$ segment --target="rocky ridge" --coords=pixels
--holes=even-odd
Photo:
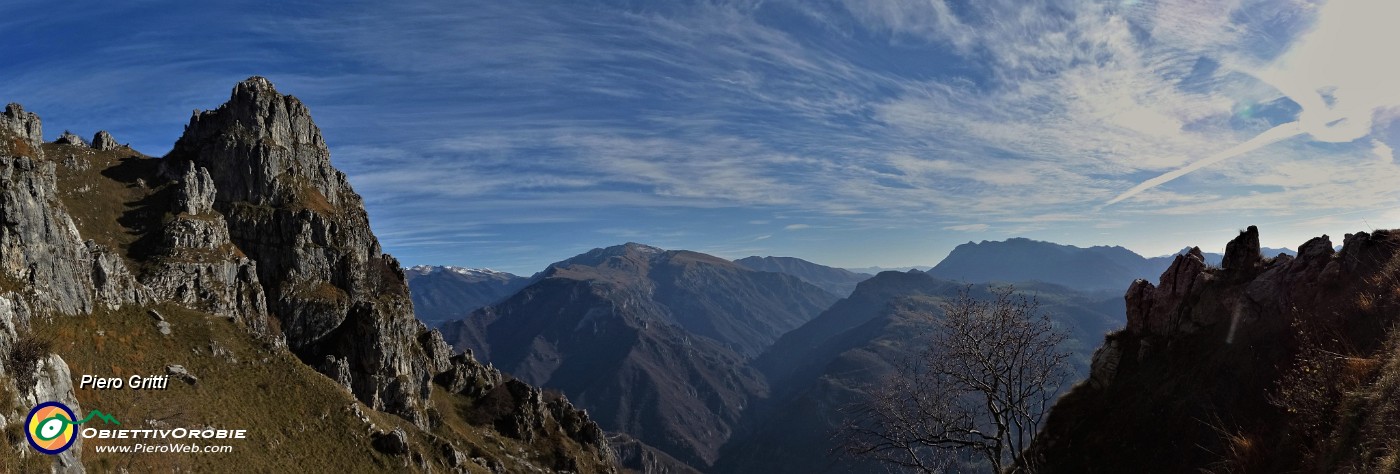
[[[1155,285],[1142,279],[1134,282],[1126,293],[1126,328],[1107,336],[1093,358],[1090,378],[1057,402],[1027,459],[1039,463],[1044,472],[1108,471],[1151,465],[1166,472],[1213,470],[1273,472],[1391,471],[1400,452],[1385,444],[1398,433],[1383,427],[1398,420],[1395,399],[1381,395],[1400,374],[1396,359],[1395,311],[1399,308],[1400,233],[1384,230],[1348,234],[1339,252],[1325,234],[1300,245],[1296,258],[1285,254],[1265,259],[1260,253],[1258,228],[1250,226],[1227,245],[1221,268],[1206,265],[1198,248],[1176,258]],[[1130,446],[1154,446],[1151,450],[1134,449]]]
[[[567,401],[509,379],[467,355],[455,355],[440,335],[414,320],[403,272],[372,235],[361,199],[329,161],[329,153],[305,106],[296,98],[279,94],[268,80],[254,77],[237,85],[229,102],[212,111],[196,113],[172,152],[161,160],[146,158],[117,143],[109,133],[99,131],[91,145],[69,132],[52,144],[43,143],[40,118],[11,103],[0,116],[0,353],[12,354],[0,367],[0,386],[15,398],[11,412],[0,412],[0,423],[23,418],[20,409],[42,400],[61,400],[78,412],[68,368],[60,357],[26,341],[30,321],[103,312],[126,314],[131,309],[171,303],[233,322],[272,347],[283,347],[343,386],[368,407],[397,415],[428,432],[440,433],[442,420],[429,398],[439,389],[467,401],[496,400],[491,410],[479,410],[475,418],[487,428],[530,445],[562,435],[577,451],[550,454],[553,464],[537,468],[583,472],[612,472],[616,463],[597,424]],[[118,189],[136,198],[123,208],[117,196],[104,197],[119,204],[107,214],[96,205],[75,218],[65,200],[82,198],[101,203],[103,189]],[[411,434],[392,444],[415,456],[419,469],[431,469],[415,441],[425,435]],[[82,471],[81,449],[72,449],[54,458],[54,469]],[[505,462],[483,458],[478,464],[498,470],[531,463],[523,458]],[[33,356],[16,363],[16,346],[37,347]],[[151,309],[162,333],[169,335],[172,326]],[[83,176],[101,176],[114,184],[81,181]],[[432,455],[460,462],[461,452]],[[69,187],[60,186],[60,174],[76,181]]]

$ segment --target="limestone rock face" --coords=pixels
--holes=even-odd
[[[1207,267],[1202,253],[1199,248],[1192,248],[1188,253],[1176,256],[1173,262],[1161,276],[1158,287],[1145,280],[1135,280],[1125,295],[1127,314],[1127,331],[1131,333],[1165,334],[1178,328],[1181,324],[1178,308],[1193,289],[1212,278],[1206,271]]]
[[[90,256],[72,220],[59,203],[54,163],[21,156],[0,156],[0,276],[29,296],[36,312],[54,312],[71,315],[91,312],[93,301]]]
[[[436,376],[435,381],[450,392],[463,394],[469,397],[481,397],[502,383],[503,375],[497,370],[479,363],[468,354],[461,354],[451,358],[449,368]]]
[[[0,128],[9,131],[21,143],[25,145],[23,150],[12,149],[12,153],[31,157],[35,153],[39,153],[43,142],[41,120],[36,114],[25,112],[19,104],[9,103],[0,117]]]
[[[170,155],[156,164],[141,156],[125,157],[63,147],[84,142],[66,133],[63,145],[43,144],[39,118],[12,103],[0,116],[0,355],[26,340],[31,320],[93,313],[135,305],[174,303],[238,322],[256,336],[289,350],[345,387],[367,406],[404,417],[424,428],[443,415],[428,407],[434,375],[448,388],[476,401],[494,393],[509,395],[501,425],[511,425],[513,436],[556,443],[554,470],[612,472],[611,451],[596,424],[562,398],[555,400],[528,386],[506,391],[504,374],[465,355],[455,355],[440,334],[415,320],[403,272],[395,259],[382,253],[359,197],[329,161],[329,153],[307,111],[297,99],[277,93],[265,79],[254,78],[237,85],[229,102],[215,111],[197,113]],[[135,241],[108,238],[84,239],[64,203],[100,187],[83,181],[97,172],[89,163],[144,173],[121,182],[121,196],[92,195],[94,199],[140,199],[142,209],[126,209],[136,224],[120,221],[115,231],[136,233]],[[5,406],[31,406],[39,401],[58,400],[78,410],[68,367],[59,356],[44,353],[31,368],[0,359],[0,375],[14,399]],[[81,471],[78,448],[55,458],[54,471]],[[166,321],[155,309],[146,308],[163,334],[179,334],[189,327]],[[396,435],[421,469],[427,469],[413,438],[400,429]],[[114,230],[93,225],[94,213],[78,213],[82,232]],[[108,133],[99,132],[92,145],[101,151],[119,147]],[[198,380],[176,365],[167,370],[193,385]],[[0,412],[0,425],[25,413]],[[47,159],[45,147],[67,156]],[[59,177],[65,185],[78,184],[59,192]],[[223,357],[211,342],[213,356]]]
[[[127,304],[144,304],[151,301],[150,290],[138,282],[128,269],[122,257],[109,249],[88,239],[84,244],[92,258],[92,282],[96,300],[109,309],[116,309]]]
[[[216,193],[216,189],[207,169],[197,166],[192,162],[187,162],[185,171],[182,175],[175,197],[175,212],[193,215],[207,214],[212,211]]]
[[[157,266],[143,275],[142,282],[162,300],[175,301],[206,312],[236,320],[257,334],[267,333],[267,308],[265,291],[258,278],[256,262],[244,255],[231,241],[227,224],[213,209],[215,188],[208,171],[188,161],[174,192],[171,211],[174,215],[162,230],[162,250],[153,258]]]
[[[1400,304],[1396,273],[1400,265],[1400,230],[1377,230],[1346,235],[1339,251],[1325,234],[1301,244],[1296,257],[1261,258],[1257,252],[1258,232],[1251,226],[1228,245],[1222,269],[1205,268],[1192,254],[1178,257],[1157,286],[1138,280],[1126,295],[1128,328],[1109,335],[1094,357],[1090,379],[1059,399],[1030,453],[1044,457],[1041,472],[1125,471],[1148,465],[1164,472],[1207,471],[1240,459],[1227,454],[1235,439],[1252,439],[1270,447],[1249,456],[1256,460],[1271,460],[1258,469],[1269,472],[1360,470],[1385,470],[1386,463],[1369,464],[1392,451],[1354,449],[1358,446],[1386,446],[1393,438],[1394,419],[1378,413],[1397,414],[1393,385],[1385,385],[1397,372],[1393,329]],[[1283,401],[1277,395],[1303,388],[1328,401]],[[1228,420],[1230,436],[1218,436],[1217,425],[1199,420]],[[1329,406],[1326,416],[1299,414],[1316,406]],[[1368,369],[1354,369],[1357,362],[1379,364]],[[1358,381],[1354,372],[1368,373],[1372,379]],[[1151,445],[1152,450],[1128,450],[1123,447]]]
[[[104,151],[113,150],[119,148],[120,146],[109,132],[104,130],[96,133],[91,143],[91,147],[97,150]]]
[[[1120,343],[1115,340],[1109,340],[1093,353],[1089,381],[1096,387],[1102,388],[1108,386],[1115,376],[1122,357],[1122,351]]]
[[[258,278],[267,296],[269,313],[279,316],[288,346],[306,362],[320,367],[327,356],[345,359],[349,367],[352,390],[366,405],[420,421],[423,398],[427,395],[435,363],[418,350],[418,335],[427,330],[414,318],[403,273],[397,261],[382,252],[377,239],[372,235],[360,196],[352,190],[343,174],[331,166],[329,152],[306,107],[298,99],[278,93],[268,80],[256,76],[236,85],[229,101],[215,110],[196,113],[167,159],[166,174],[187,174],[191,164],[206,170],[214,188],[213,208],[225,216],[231,241],[256,263]],[[199,206],[207,186],[199,175],[185,204],[187,209]]]

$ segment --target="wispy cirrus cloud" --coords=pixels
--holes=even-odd
[[[847,266],[930,264],[969,233],[988,238],[1027,235],[1078,244],[1121,243],[1153,254],[1200,242],[1176,233],[1238,227],[1261,218],[1285,223],[1285,240],[1322,232],[1301,223],[1396,201],[1396,174],[1388,116],[1381,116],[1367,139],[1337,144],[1283,143],[1231,158],[1103,209],[1100,205],[1145,180],[1202,159],[1294,119],[1304,110],[1284,85],[1305,75],[1260,73],[1293,56],[1299,38],[1326,26],[1319,7],[1337,2],[1241,0],[1223,2],[1058,0],[1049,2],[910,0],[737,1],[718,2],[349,2],[333,7],[293,1],[270,8],[219,7],[215,15],[197,6],[130,3],[45,19],[49,27],[93,32],[68,36],[67,48],[49,40],[54,33],[10,22],[22,44],[38,45],[0,85],[58,127],[88,133],[105,127],[153,154],[169,148],[191,108],[216,106],[236,79],[261,73],[308,103],[332,147],[333,160],[366,197],[377,233],[405,262],[492,266],[525,274],[569,254],[631,237],[676,246],[795,255]],[[1385,71],[1364,70],[1368,98],[1393,91]],[[109,19],[121,17],[144,32],[120,41],[107,40]],[[0,7],[0,19],[31,15],[48,5],[23,1]],[[1376,44],[1360,43],[1353,60],[1372,58]]]

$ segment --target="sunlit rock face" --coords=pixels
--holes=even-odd
[[[326,357],[345,360],[352,390],[365,404],[417,420],[435,368],[415,348],[417,335],[425,329],[414,319],[402,270],[393,258],[383,253],[370,228],[361,197],[352,190],[344,174],[330,166],[330,154],[306,107],[297,98],[280,94],[266,78],[254,77],[236,85],[229,101],[215,110],[196,113],[166,160],[166,175],[177,176],[189,173],[191,163],[197,168],[191,196],[181,200],[187,209],[201,206],[208,196],[204,173],[212,180],[213,208],[226,218],[230,240],[253,261],[271,313],[277,315],[288,346],[309,363],[322,364]]]

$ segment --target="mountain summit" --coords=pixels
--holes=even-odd
[[[1004,241],[969,242],[958,246],[942,261],[927,272],[931,275],[955,281],[980,282],[1009,282],[1040,281],[1083,290],[1121,290],[1136,279],[1145,278],[1159,271],[1147,259],[1125,248],[1102,246],[1083,248],[1021,238],[1014,238]]]
[[[746,363],[785,333],[805,323],[837,299],[832,295],[791,275],[751,270],[719,257],[682,250],[666,250],[635,243],[592,250],[549,266],[528,287],[443,329],[459,349],[465,349],[529,383],[558,389],[589,410],[607,430],[625,432],[695,467],[712,465],[745,407],[768,392],[765,383]]]
[[[360,196],[352,190],[344,174],[331,166],[329,152],[306,107],[295,97],[281,95],[266,78],[253,77],[236,85],[229,101],[213,111],[195,112],[183,135],[161,163],[167,174],[193,167],[206,171],[214,189],[212,207],[224,216],[233,243],[257,263],[257,276],[268,296],[269,309],[278,315],[289,347],[304,359],[346,385],[368,405],[415,419],[421,416],[434,369],[432,361],[419,356],[417,333],[403,273],[395,259],[383,253],[369,226]]]

